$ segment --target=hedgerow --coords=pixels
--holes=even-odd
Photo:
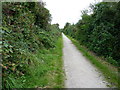
[[[91,4],[89,9],[82,11],[82,19],[81,19],[75,24],[71,25],[70,23],[66,23],[66,24],[63,30],[64,33],[78,40],[80,43],[81,44],[85,45],[89,50],[93,51],[96,55],[101,56],[102,56],[110,63],[116,66],[120,65],[120,26],[119,28],[120,22],[120,2],[110,2],[112,3],[105,2],[101,2],[93,5]]]
[[[57,39],[60,35],[58,26],[56,25],[52,25],[50,24],[51,18],[51,16],[48,10],[44,7],[44,3],[42,2],[4,2],[3,4],[2,2],[3,7],[2,12],[3,16],[2,21],[2,36],[3,34],[2,41],[2,63],[1,65],[3,69],[2,70],[2,78],[3,76],[2,84],[3,88],[11,88],[15,86],[15,79],[20,78],[19,82],[21,79],[24,85],[24,77],[27,75],[29,75],[28,68],[31,64],[32,60],[30,57],[30,55],[35,54],[39,51],[45,48],[47,49],[56,47],[55,46],[55,43]],[[24,86],[17,86],[22,88]],[[14,79],[10,79],[13,78],[14,76]]]

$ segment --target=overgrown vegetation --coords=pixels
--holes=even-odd
[[[3,60],[1,65],[3,69],[2,70],[2,84],[3,88],[23,88],[48,87],[62,87],[63,85],[63,76],[62,67],[62,63],[61,59],[62,55],[62,45],[60,37],[62,35],[60,34],[58,24],[51,25],[50,23],[51,19],[51,16],[48,10],[44,7],[44,3],[42,2],[4,2],[2,11],[3,15],[2,24],[2,32],[3,36],[2,49],[2,60]]]
[[[109,2],[111,3],[104,2],[100,2],[100,3],[93,5],[91,3],[90,8],[90,10],[84,10],[82,13],[82,19],[79,20],[77,24],[75,24],[71,25],[70,23],[66,23],[65,27],[64,27],[63,31],[65,34],[70,36],[74,38],[80,42],[80,43],[84,45],[92,51],[97,55],[100,56],[104,56],[108,62],[116,66],[120,65],[120,26],[119,28],[120,22],[120,2],[117,3],[113,2],[115,3]],[[92,11],[92,14],[89,15],[90,11]]]

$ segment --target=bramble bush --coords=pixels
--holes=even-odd
[[[27,70],[32,61],[30,57],[31,54],[34,54],[38,52],[38,50],[46,48],[47,49],[55,47],[55,42],[60,35],[58,28],[56,25],[52,25],[50,24],[51,18],[51,16],[48,10],[44,7],[44,3],[42,2],[4,2],[3,5],[2,13],[3,13],[2,25],[1,29],[2,28],[3,39],[2,44],[2,59],[3,61],[1,65],[3,69],[2,71],[2,75],[3,79],[2,82],[3,88],[11,88],[16,85],[15,80],[17,78],[22,78],[18,81],[23,80],[23,84],[25,81],[25,75],[29,74]],[[21,88],[24,87],[19,85],[19,84],[16,84],[20,86],[17,86]]]

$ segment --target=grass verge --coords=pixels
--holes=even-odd
[[[26,70],[27,72],[28,73],[20,77],[16,78],[15,78],[14,74],[11,74],[7,77],[10,77],[6,80],[8,80],[8,85],[9,83],[10,88],[63,88],[64,86],[64,74],[62,66],[63,65],[62,56],[62,52],[63,44],[62,37],[61,37],[57,40],[56,45],[56,47],[54,48],[49,49],[45,49],[37,50],[39,51],[35,54],[28,53],[28,55],[31,61],[29,62],[29,66],[27,66]]]
[[[62,88],[63,86],[65,84],[63,83],[63,75],[65,74],[63,73],[62,66],[64,64],[62,63],[62,47],[64,47],[62,46],[63,44],[62,44],[62,38],[60,37],[56,43],[56,47],[55,48],[52,48],[48,50],[45,49],[45,50],[42,50],[34,58],[38,59],[38,62],[36,61],[36,64],[35,65],[33,65],[33,67],[31,65],[29,70],[31,71],[31,73],[33,73],[33,75],[32,76],[34,77],[30,79],[30,77],[29,77],[29,81],[28,82],[30,84],[31,81],[31,85],[29,85],[34,87],[42,87],[42,88]],[[33,81],[36,81],[33,83]],[[37,63],[38,65],[36,65]],[[39,62],[39,64],[38,63]],[[34,71],[34,73],[33,72]],[[27,85],[27,86],[29,86]],[[35,62],[34,63],[35,63]]]
[[[92,64],[94,64],[94,67],[95,65],[98,69],[99,70],[101,71],[105,78],[110,84],[109,87],[115,87],[120,88],[119,84],[120,82],[118,77],[119,75],[118,76],[118,71],[116,67],[113,66],[107,62],[102,60],[101,58],[96,56],[92,53],[86,48],[84,46],[80,45],[80,43],[74,39],[68,36],[69,40],[70,38],[71,40],[75,45],[82,53],[87,59],[89,59]]]

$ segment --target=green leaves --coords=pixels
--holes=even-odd
[[[45,48],[47,49],[55,47],[55,43],[57,39],[60,35],[58,31],[59,28],[57,27],[52,27],[49,22],[50,22],[51,16],[49,12],[44,6],[43,2],[11,2],[13,3],[8,2],[4,2],[3,5],[3,20],[2,27],[0,27],[2,29],[3,39],[2,44],[3,58],[2,56],[3,62],[3,67],[6,67],[4,68],[3,69],[3,79],[4,77],[3,84],[3,88],[10,87],[17,85],[17,82],[14,81],[16,81],[12,76],[8,76],[10,75],[8,74],[13,75],[17,78],[19,78],[27,74],[28,74],[27,68],[29,64],[30,66],[32,61],[29,54],[36,54],[40,48],[41,49]],[[27,82],[25,81],[27,80],[23,79],[22,83]],[[12,77],[13,78],[10,78],[8,77]],[[8,78],[10,80],[7,80]]]
[[[102,2],[91,6],[92,11],[93,11],[91,15],[88,14],[87,10],[84,10],[82,14],[82,19],[79,20],[77,24],[73,25],[66,23],[66,24],[63,31],[66,34],[76,39],[82,44],[83,44],[98,55],[100,55],[106,57],[110,56],[111,57],[116,61],[118,61],[119,64],[120,62],[120,30],[120,26],[119,28],[120,22],[120,17],[119,8],[120,3],[110,3]],[[110,60],[109,60],[110,62],[112,61]]]

